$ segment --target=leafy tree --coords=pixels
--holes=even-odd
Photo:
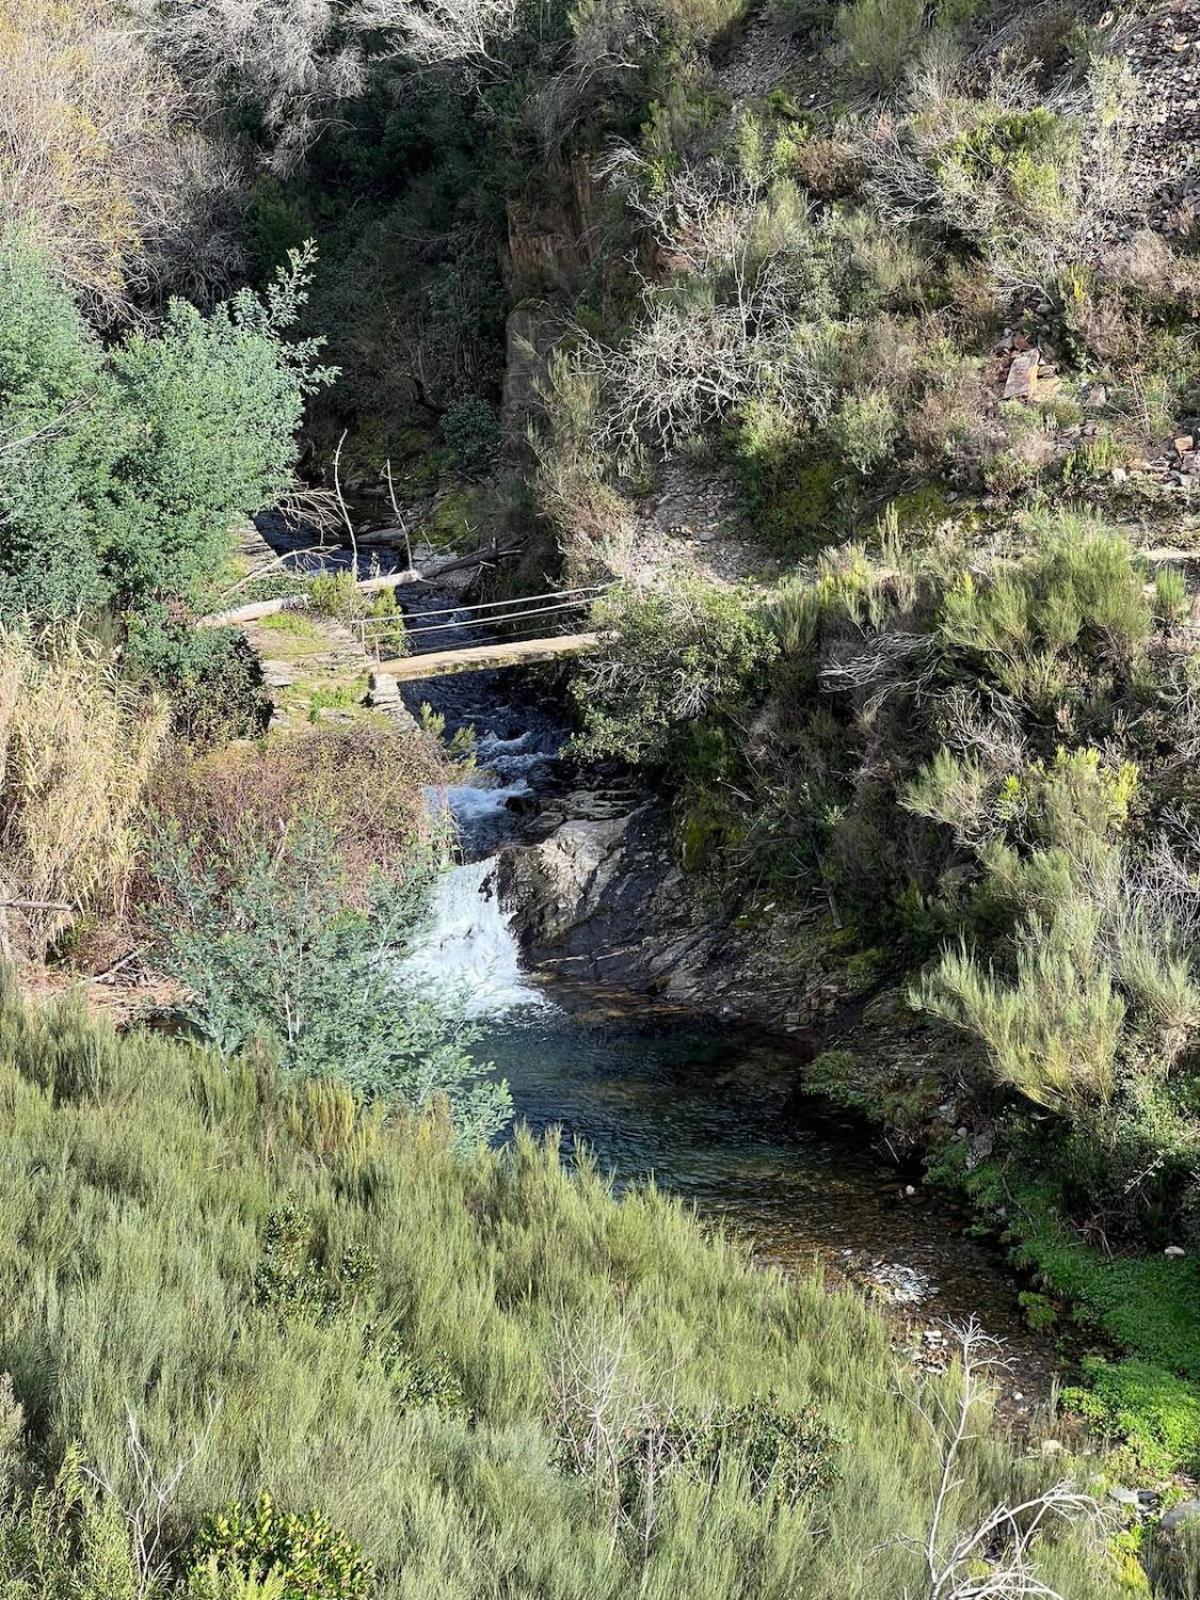
[[[97,517],[99,495],[111,480],[114,452],[109,385],[99,341],[90,333],[68,292],[54,279],[43,256],[22,236],[12,232],[0,239],[0,616],[26,610],[40,617],[96,608],[112,591],[101,569]]]
[[[106,353],[39,251],[12,232],[0,244],[0,615],[62,616],[112,605],[141,619],[141,656],[151,665],[173,603],[198,600],[229,552],[233,524],[278,497],[291,481],[304,396],[332,374],[316,364],[317,340],[285,341],[282,334],[294,323],[310,275],[312,251],[293,252],[262,300],[244,290],[207,316],[176,300],[153,335],[137,332]]]

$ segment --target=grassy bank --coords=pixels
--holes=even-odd
[[[1200,1276],[1195,1259],[1175,1251],[1116,1248],[1100,1234],[1087,1235],[1065,1204],[1063,1174],[1013,1118],[995,1131],[996,1152],[980,1157],[937,1110],[947,1079],[944,1063],[921,1055],[922,1081],[910,1081],[902,1067],[906,1047],[897,1030],[892,1053],[878,1036],[869,1040],[875,1061],[849,1049],[832,1049],[818,1055],[804,1074],[810,1090],[889,1130],[889,1138],[923,1159],[929,1183],[966,1199],[984,1229],[1003,1243],[1028,1283],[1020,1296],[1031,1329],[1059,1341],[1081,1380],[1065,1391],[1063,1403],[1086,1418],[1096,1435],[1114,1444],[1107,1468],[1116,1479],[1161,1482],[1179,1471],[1193,1476],[1200,1467]]]
[[[7,997],[0,1012],[0,1286],[5,1306],[0,1366],[11,1374],[25,1429],[8,1474],[18,1486],[50,1481],[76,1445],[121,1528],[145,1506],[147,1462],[156,1482],[187,1462],[167,1505],[158,1546],[164,1585],[178,1581],[211,1514],[269,1491],[281,1512],[320,1511],[374,1571],[370,1586],[285,1589],[286,1595],[493,1596],[893,1597],[928,1592],[922,1554],[944,1443],[910,1405],[913,1379],[894,1364],[883,1323],[856,1298],[751,1268],[739,1247],[707,1238],[677,1203],[651,1192],[616,1200],[596,1173],[564,1174],[554,1149],[519,1135],[508,1148],[463,1159],[437,1124],[389,1123],[328,1083],[285,1088],[265,1060],[219,1061],[185,1044],[137,1034],[121,1040],[69,1010],[29,1013]],[[1043,1472],[985,1426],[961,1454],[941,1544],[1038,1488]],[[1052,1523],[1037,1557],[1038,1572],[1072,1598],[1119,1594],[1115,1568],[1084,1532]],[[0,1551],[12,1592],[23,1548],[10,1510]],[[256,1546],[223,1524],[203,1535],[203,1549]],[[142,1591],[114,1586],[80,1590],[100,1600]],[[952,1384],[923,1394],[950,1400]]]

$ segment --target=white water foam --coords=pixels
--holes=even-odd
[[[551,1003],[525,979],[520,966],[518,945],[498,899],[493,877],[495,861],[487,858],[448,869],[439,879],[433,895],[431,924],[420,946],[404,961],[404,976],[466,998],[466,1015],[471,1018],[494,1017],[521,1009],[551,1009]]]
[[[454,785],[445,790],[445,803],[461,833],[468,835],[473,827],[494,820],[504,809],[509,799],[529,793],[529,786],[522,778],[505,785],[491,788],[474,785]]]

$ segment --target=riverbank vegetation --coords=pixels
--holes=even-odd
[[[1083,1325],[1113,1337],[1130,1361],[1104,1369],[1091,1408],[1161,1463],[1200,1463],[1187,1325],[1200,1310],[1190,1258],[1196,1253],[1197,851],[1191,787],[1196,426],[1200,396],[1195,218],[1185,208],[1147,228],[1136,158],[1143,95],[1112,22],[1081,10],[990,16],[985,8],[910,8],[861,3],[759,20],[741,48],[777,46],[783,66],[757,92],[731,73],[739,35],[632,138],[611,146],[603,164],[641,271],[624,296],[599,262],[549,376],[537,482],[569,559],[626,580],[596,610],[615,637],[582,671],[583,750],[642,762],[674,799],[679,856],[747,905],[812,905],[830,949],[873,971],[926,1021],[937,1070],[920,1074],[907,1103],[939,1177],[965,1185]],[[654,515],[653,483],[660,462],[695,485],[721,485],[725,524],[697,524],[682,541]],[[886,1063],[864,1061],[852,1036],[817,1069],[821,1086],[878,1113],[897,1097]]]
[[[510,1101],[475,1060],[462,998],[391,976],[418,942],[445,841],[425,802],[448,771],[433,726],[397,728],[360,705],[366,681],[308,696],[303,727],[274,725],[258,662],[240,635],[196,622],[234,599],[295,595],[300,578],[236,566],[236,527],[281,501],[355,534],[355,493],[385,496],[402,541],[492,551],[494,592],[596,582],[600,646],[571,685],[579,759],[635,767],[671,808],[679,862],[749,925],[781,904],[807,915],[854,998],[891,996],[894,1028],[833,1041],[811,1081],[872,1115],[900,1103],[935,1177],[965,1189],[1037,1277],[1025,1297],[1041,1328],[1075,1320],[1097,1344],[1071,1402],[1125,1447],[1112,1471],[1154,1479],[1200,1468],[1200,1109],[1200,849],[1192,771],[1199,746],[1193,605],[1200,390],[1195,194],[1170,135],[1186,109],[1177,73],[1197,41],[1157,2],[1118,17],[1086,4],[626,0],[602,5],[377,0],[327,7],[191,0],[9,2],[0,22],[0,467],[0,943],[19,970],[148,971],[195,1042],[107,1034],[71,1010],[0,1009],[4,1419],[0,1568],[11,1592],[46,1598],[523,1595],[1110,1595],[1130,1587],[1082,1499],[1000,1520],[979,1548],[954,1541],[1046,1486],[1042,1472],[989,1427],[966,1445],[931,1543],[945,1417],[921,1420],[877,1322],[854,1300],[757,1272],[653,1193],[615,1202],[593,1172],[566,1179],[552,1147],[479,1148],[508,1124]],[[339,619],[366,624],[352,577],[322,573],[263,633],[317,655]],[[899,1027],[925,1029],[912,1082],[892,1046]],[[1196,1586],[1186,1560],[1155,1581]]]
[[[29,1012],[7,991],[0,1010],[0,1273],[6,1306],[0,1364],[13,1377],[5,1396],[5,1498],[0,1550],[6,1593],[48,1596],[320,1597],[676,1594],[722,1597],[928,1592],[925,1547],[960,1394],[955,1376],[919,1382],[898,1372],[883,1322],[856,1297],[750,1266],[741,1246],[705,1237],[678,1203],[651,1191],[613,1200],[607,1181],[585,1165],[568,1175],[554,1146],[521,1135],[502,1150],[462,1155],[441,1112],[417,1119],[362,1101],[339,1079],[291,1080],[264,1050],[231,1058],[143,1033],[121,1040],[70,1006]],[[1001,1505],[1016,1507],[1052,1487],[1055,1468],[987,1436],[980,1396],[933,1542],[933,1560],[951,1574],[938,1593],[970,1594],[981,1556],[955,1549]],[[1073,1598],[1121,1594],[1119,1569],[1079,1504],[1063,1498],[1029,1547],[1030,1572]]]

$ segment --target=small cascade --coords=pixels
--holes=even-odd
[[[499,901],[492,878],[494,860],[485,858],[448,869],[438,881],[433,898],[431,921],[422,943],[404,962],[405,977],[465,998],[465,1014],[470,1018],[497,1017],[525,1009],[553,1010],[550,1002],[524,978],[520,965],[518,946]]]
[[[553,1014],[558,1010],[522,972],[519,949],[495,890],[496,852],[519,836],[520,818],[509,803],[536,794],[552,769],[569,730],[562,719],[496,673],[477,672],[430,680],[415,686],[409,697],[414,712],[423,701],[444,720],[446,739],[461,732],[473,735],[476,770],[464,775],[467,781],[426,792],[431,809],[449,814],[463,863],[444,872],[435,889],[430,924],[419,947],[405,960],[405,976],[466,998],[468,1017],[519,1020],[522,1013]],[[438,618],[448,615],[454,596],[431,591],[407,612],[419,624],[425,611]],[[421,650],[439,647],[439,629],[419,635]],[[475,622],[471,632],[484,641],[491,635],[485,623]]]

